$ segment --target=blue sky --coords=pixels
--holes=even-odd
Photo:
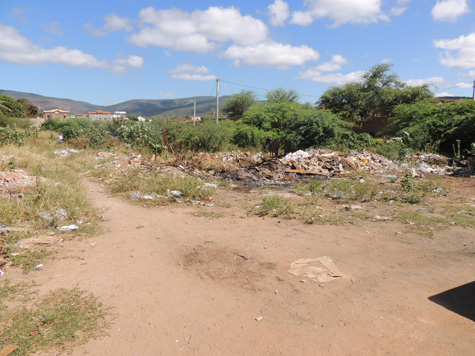
[[[220,95],[228,95],[244,90],[253,90],[262,98],[266,89],[284,88],[297,90],[303,102],[315,102],[327,88],[358,80],[362,72],[379,63],[390,63],[394,72],[410,85],[428,83],[437,95],[471,96],[475,72],[475,2],[471,0],[314,0],[169,1],[165,0],[67,1],[0,0],[0,89],[14,90],[85,101],[95,104],[110,104],[133,99],[162,99],[216,95],[216,78],[220,78]]]

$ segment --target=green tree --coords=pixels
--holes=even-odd
[[[309,105],[304,105],[299,103],[283,102],[268,102],[252,107],[244,113],[243,118],[234,138],[236,143],[240,145],[247,140],[250,142],[257,140],[262,144],[262,138],[270,136],[279,141],[286,152],[313,147],[319,147],[327,145],[337,141],[339,134],[347,132],[346,128],[348,124],[328,110],[322,110],[316,109]],[[245,129],[246,125],[250,129]]]
[[[35,117],[37,117],[38,113],[38,107],[34,105],[29,103],[27,99],[21,98],[16,100],[18,101],[17,102],[24,106],[25,110],[26,117],[30,118]]]
[[[255,104],[256,100],[256,96],[254,92],[250,91],[243,90],[239,93],[234,95],[226,101],[226,105],[223,111],[227,113],[232,117],[241,118],[245,111],[253,105]]]
[[[391,124],[384,132],[389,135],[397,135],[403,137],[408,145],[416,150],[438,150],[444,153],[449,154],[453,153],[453,146],[460,140],[462,151],[466,150],[470,150],[471,143],[475,141],[475,101],[471,100],[462,100],[442,105],[434,102],[420,102],[412,104],[405,104],[397,106],[394,111],[394,116]]]
[[[294,103],[298,102],[299,98],[300,98],[298,94],[295,90],[289,89],[291,90],[286,90],[282,88],[276,88],[278,89],[271,90],[266,93],[266,97],[268,102],[273,103],[279,103],[283,102],[290,103]]]
[[[331,87],[324,92],[316,104],[330,110],[344,119],[351,122],[358,124],[376,117],[389,118],[393,115],[393,111],[396,106],[402,104],[409,104],[428,99],[434,97],[428,85],[424,85],[415,87],[408,87],[395,73],[388,73],[392,66],[388,64],[380,64],[373,67],[364,74],[359,82],[354,82],[338,87]]]
[[[6,116],[16,118],[24,118],[26,115],[26,111],[24,106],[20,103],[10,97],[6,96],[0,96],[0,109],[2,113]]]
[[[138,117],[136,115],[132,114],[128,114],[128,116],[129,120],[134,121],[138,121]]]

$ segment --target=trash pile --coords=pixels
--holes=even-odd
[[[352,150],[347,153],[343,153],[327,150],[308,150],[306,151],[298,151],[287,155],[281,160],[284,164],[288,164],[291,168],[286,170],[287,173],[323,175],[329,177],[339,176],[350,170],[364,170],[372,174],[379,173],[385,173],[398,170],[398,166],[393,162],[378,154],[363,150],[359,151]]]
[[[123,157],[113,157],[99,153],[96,159],[101,160],[109,158],[106,162],[98,164],[96,167],[108,166],[113,168],[109,178],[106,182],[117,179],[130,168],[139,168],[144,172],[158,170],[214,178],[254,185],[284,185],[296,180],[319,177],[323,179],[338,177],[354,171],[362,171],[368,174],[394,178],[409,171],[414,176],[423,176],[427,174],[452,174],[455,170],[449,166],[451,159],[437,154],[409,155],[404,163],[390,160],[379,154],[365,150],[353,150],[345,153],[328,150],[309,149],[305,151],[297,151],[280,158],[271,158],[261,153],[240,152],[198,153],[180,165],[172,165],[145,160],[139,155],[134,155]]]

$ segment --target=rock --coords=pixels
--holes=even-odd
[[[131,200],[138,200],[142,198],[142,194],[138,191],[133,191],[135,192],[130,192],[130,195],[129,196]]]
[[[53,219],[54,219],[52,215],[47,212],[43,211],[39,213],[40,218],[41,218],[46,221],[53,221]]]
[[[38,237],[29,238],[21,240],[16,243],[17,247],[21,249],[30,249],[34,247],[35,245],[48,244],[52,244],[58,241],[60,239],[56,236],[39,235]]]
[[[68,215],[65,209],[60,208],[55,211],[55,218],[60,221],[64,221]]]

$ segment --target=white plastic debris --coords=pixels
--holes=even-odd
[[[60,227],[56,227],[57,230],[64,231],[66,231],[78,229],[80,228],[76,225],[74,224],[70,224],[72,225],[68,225]]]

